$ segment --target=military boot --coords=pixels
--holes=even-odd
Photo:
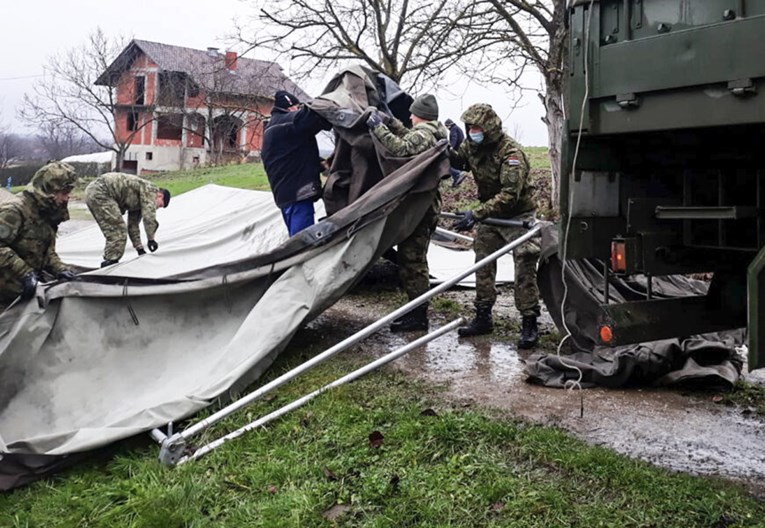
[[[519,349],[528,349],[533,348],[536,346],[538,339],[538,332],[537,317],[533,315],[531,316],[523,316],[522,323],[521,334],[517,345]]]
[[[399,332],[420,331],[428,329],[427,305],[421,305],[404,315],[393,321],[390,327],[391,332]]]
[[[458,330],[458,335],[464,337],[478,335],[482,335],[492,333],[493,329],[493,324],[491,312],[491,308],[476,308],[476,317],[466,326],[460,327]]]

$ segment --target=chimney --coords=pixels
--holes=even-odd
[[[207,50],[207,55],[211,57],[217,57],[218,55],[218,48],[216,47],[208,47]]]
[[[236,51],[227,51],[225,55],[225,65],[228,70],[233,71],[237,70],[237,59],[238,59]]]

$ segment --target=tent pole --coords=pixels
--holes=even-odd
[[[459,318],[444,326],[346,375],[274,411],[269,414],[250,423],[208,444],[197,449],[193,454],[185,456],[178,461],[178,465],[200,458],[228,441],[236,438],[247,432],[262,426],[294,409],[299,408],[317,396],[329,390],[354,380],[372,371],[433,340],[465,323],[464,318]]]
[[[161,461],[163,456],[162,452],[177,453],[189,438],[203,431],[214,424],[267,393],[367,337],[394,320],[407,313],[436,295],[448,289],[476,271],[499,258],[539,234],[541,230],[541,223],[535,223],[528,232],[461,272],[363,329],[309,360],[227,406],[183,431],[175,434],[162,441],[162,451],[160,455]],[[166,457],[173,458],[169,453]]]

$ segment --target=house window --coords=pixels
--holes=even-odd
[[[138,126],[139,116],[137,112],[131,111],[127,113],[126,120],[127,120],[126,125],[127,130],[132,132],[138,130]]]
[[[182,140],[183,114],[165,114],[167,115],[162,115],[157,118],[157,139],[168,140]]]
[[[158,103],[160,106],[183,107],[186,88],[186,77],[183,73],[177,72],[160,72],[158,77],[159,79],[159,90]]]
[[[135,96],[134,101],[136,105],[145,105],[145,76],[136,76],[134,80],[135,82],[135,90],[134,94]]]
[[[153,153],[151,152],[146,152],[145,154],[145,158],[148,162],[149,161],[153,160]]]

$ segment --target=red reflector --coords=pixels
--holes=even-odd
[[[612,241],[611,246],[611,268],[614,273],[625,273],[627,268],[626,257],[626,245],[624,241]]]
[[[613,340],[613,336],[612,329],[608,326],[605,325],[600,327],[599,334],[600,338],[603,343],[609,343]]]

